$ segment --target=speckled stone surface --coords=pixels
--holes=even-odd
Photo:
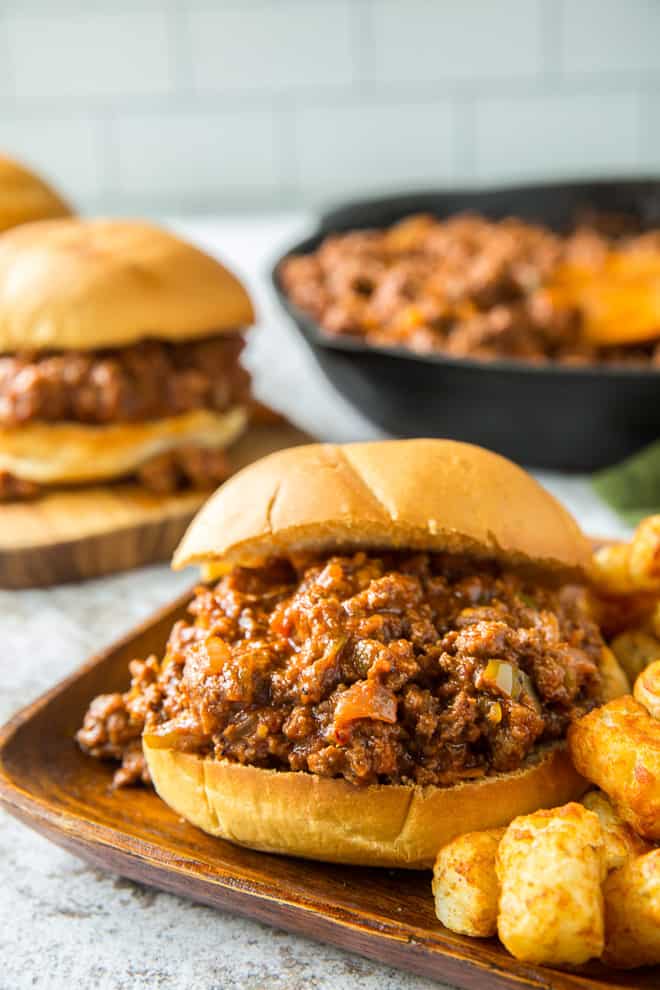
[[[201,907],[88,867],[0,813],[0,990],[22,990],[35,987],[47,990],[158,990],[354,990],[419,990],[439,985],[225,913]],[[91,653],[108,644],[190,584],[191,574],[176,575],[161,567],[46,591],[0,592],[1,675],[0,716],[1,721],[73,670]],[[333,393],[277,311],[268,292],[264,273],[271,257],[304,227],[305,217],[179,224],[179,228],[225,258],[230,258],[255,295],[260,314],[260,328],[248,355],[263,397],[284,410],[301,425],[322,438],[336,440],[363,439],[377,434]],[[539,478],[570,506],[585,528],[602,535],[625,534],[614,517],[595,499],[582,479],[543,474]]]

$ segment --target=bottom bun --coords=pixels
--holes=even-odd
[[[563,804],[581,797],[589,786],[573,767],[563,743],[542,748],[518,771],[481,778],[445,788],[382,784],[359,789],[342,779],[323,778],[309,773],[267,770],[152,746],[145,737],[144,751],[156,792],[175,812],[210,834],[261,851],[332,862],[379,867],[431,868],[438,850],[460,834],[508,824],[515,816]]]

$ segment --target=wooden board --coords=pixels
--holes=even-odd
[[[383,962],[471,990],[624,990],[656,990],[660,985],[660,968],[614,972],[596,963],[571,974],[519,963],[506,953],[495,939],[471,940],[449,932],[435,919],[429,873],[351,868],[279,857],[245,850],[209,836],[178,818],[151,790],[137,789],[116,793],[109,788],[113,769],[81,754],[72,738],[93,695],[126,688],[128,662],[132,657],[161,652],[173,621],[182,616],[190,595],[185,595],[13,718],[0,733],[0,802],[11,814],[94,865],[186,897],[320,940]]]
[[[153,495],[134,483],[56,491],[35,500],[0,505],[0,588],[29,588],[94,577],[169,559],[196,511],[209,496],[209,492],[184,492],[166,496]],[[274,450],[311,441],[309,436],[290,424],[255,424],[230,450],[231,461],[236,470]]]

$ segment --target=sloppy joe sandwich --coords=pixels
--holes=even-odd
[[[0,232],[25,223],[69,216],[72,212],[71,208],[49,184],[22,164],[0,153]]]
[[[231,472],[226,450],[246,428],[250,378],[240,363],[244,329],[253,321],[253,308],[244,287],[221,263],[162,228],[136,221],[63,219],[20,226],[0,237],[0,500],[36,495],[57,487],[132,478],[151,491],[168,492],[184,486],[212,489]]]
[[[410,440],[340,446],[312,445],[278,452],[246,468],[222,486],[195,518],[174,557],[174,567],[202,564],[209,582],[197,588],[186,619],[175,624],[163,655],[132,662],[130,690],[94,699],[77,737],[83,749],[94,756],[121,760],[117,784],[148,779],[173,810],[208,832],[256,849],[330,861],[380,866],[429,867],[440,847],[461,833],[508,824],[514,816],[575,799],[587,788],[568,758],[564,739],[570,722],[601,703],[611,692],[616,663],[602,640],[589,591],[590,544],[562,506],[523,471],[504,458],[474,446],[442,440]]]

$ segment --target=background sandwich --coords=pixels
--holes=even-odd
[[[0,232],[25,223],[69,216],[73,212],[70,207],[50,185],[23,165],[0,153]]]
[[[135,477],[150,490],[167,493],[183,485],[212,489],[231,472],[225,451],[246,428],[250,378],[239,362],[245,328],[254,320],[252,305],[244,287],[221,263],[157,226],[133,221],[67,219],[24,225],[0,237],[0,499],[34,495],[50,488]]]
[[[568,724],[626,684],[608,653],[595,620],[587,584],[592,549],[569,514],[525,472],[499,456],[472,446],[445,441],[419,440],[335,447],[315,445],[278,452],[249,467],[225,484],[197,516],[175,556],[175,567],[200,562],[219,583],[199,589],[190,608],[192,620],[174,626],[164,657],[133,662],[131,690],[95,699],[77,739],[94,756],[123,759],[117,783],[151,778],[159,794],[175,811],[206,831],[258,849],[325,860],[373,865],[419,867],[431,865],[438,849],[458,834],[508,823],[517,815],[577,798],[587,787],[570,762],[563,742]]]

